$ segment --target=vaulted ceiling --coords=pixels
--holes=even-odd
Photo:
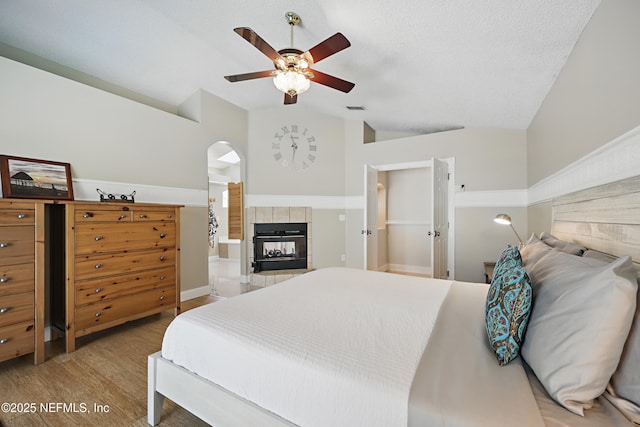
[[[313,66],[318,70],[355,83],[355,88],[347,94],[316,84],[298,98],[298,104],[280,108],[296,108],[299,104],[334,116],[364,120],[376,130],[422,133],[463,126],[526,129],[529,125],[596,8],[600,0],[525,0],[406,0],[400,3],[381,0],[310,0],[306,1],[210,0],[22,0],[0,2],[0,42],[175,107],[201,88],[248,110],[281,106],[284,98],[269,79],[230,83],[223,76],[273,68],[269,59],[232,31],[234,27],[249,26],[277,50],[290,46],[290,29],[283,15],[290,10],[302,16],[302,23],[294,28],[295,47],[305,51],[338,31],[344,33],[352,46]],[[365,111],[350,111],[346,106],[363,106]]]

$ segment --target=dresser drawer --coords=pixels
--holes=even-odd
[[[76,255],[89,254],[163,247],[174,247],[176,243],[176,223],[123,223],[121,224],[80,224],[76,226]]]
[[[74,218],[76,223],[108,222],[131,222],[131,212],[129,206],[113,207],[109,209],[109,208],[101,206],[85,205],[79,205],[75,207],[75,213]]]
[[[175,287],[173,286],[143,292],[123,298],[119,298],[112,300],[83,306],[76,309],[76,330],[82,330],[91,328],[129,317],[136,318],[137,315],[145,312],[165,308],[167,309],[175,307],[176,299]]]
[[[0,226],[11,225],[33,225],[35,222],[35,211],[31,205],[31,209],[0,209]]]
[[[176,273],[175,266],[165,268],[129,274],[106,278],[96,279],[76,284],[76,298],[75,302],[76,306],[108,300],[138,293],[171,285],[175,287]]]
[[[132,217],[134,222],[160,221],[171,222],[175,222],[176,218],[175,209],[168,209],[164,210],[158,209],[153,210],[151,209],[134,209]]]
[[[34,262],[26,264],[11,265],[5,266],[0,266],[0,297],[7,295],[26,292],[33,291],[35,278],[35,271]]]
[[[0,361],[6,360],[26,354],[34,352],[35,348],[35,341],[34,322],[30,321],[4,327],[0,327]]]
[[[35,238],[34,233],[35,231],[33,226],[11,226],[9,227],[0,227],[0,266],[6,265],[27,263],[34,261],[35,253]]]
[[[4,296],[0,298],[0,327],[21,322],[28,321],[34,322],[34,292],[28,292],[19,294]]]
[[[80,256],[75,258],[75,275],[76,281],[95,278],[117,274],[148,270],[165,267],[171,265],[175,265],[176,255],[175,249],[158,249],[149,251],[141,251],[129,253],[119,253],[107,255],[94,255]]]

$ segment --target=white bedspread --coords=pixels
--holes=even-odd
[[[451,285],[450,281],[438,280],[337,268],[314,271],[277,285],[188,311],[177,317],[167,329],[162,346],[162,356],[256,404],[300,426],[407,426],[407,404],[413,377],[443,301]]]

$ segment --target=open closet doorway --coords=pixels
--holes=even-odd
[[[454,277],[454,210],[453,197],[449,196],[454,190],[453,177],[455,158],[441,160],[437,159],[399,164],[375,165],[365,165],[365,184],[364,247],[364,268],[366,269],[440,278]]]
[[[211,145],[208,150],[208,177],[209,243],[208,247],[209,273],[209,284],[212,296],[229,297],[246,292],[246,285],[241,283],[241,240],[229,238],[228,207],[228,183],[242,182],[241,175],[241,158],[228,142],[220,141]]]

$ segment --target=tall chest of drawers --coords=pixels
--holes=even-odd
[[[44,362],[44,256],[45,252],[44,241],[45,233],[44,222],[45,212],[44,203],[1,199],[0,204],[0,362],[26,354],[34,353],[34,363]]]
[[[75,350],[76,338],[130,321],[171,309],[178,315],[180,308],[180,271],[179,246],[180,206],[173,205],[109,203],[101,202],[67,203],[65,215],[66,229],[66,263],[67,281],[65,293],[65,335],[67,353]]]

